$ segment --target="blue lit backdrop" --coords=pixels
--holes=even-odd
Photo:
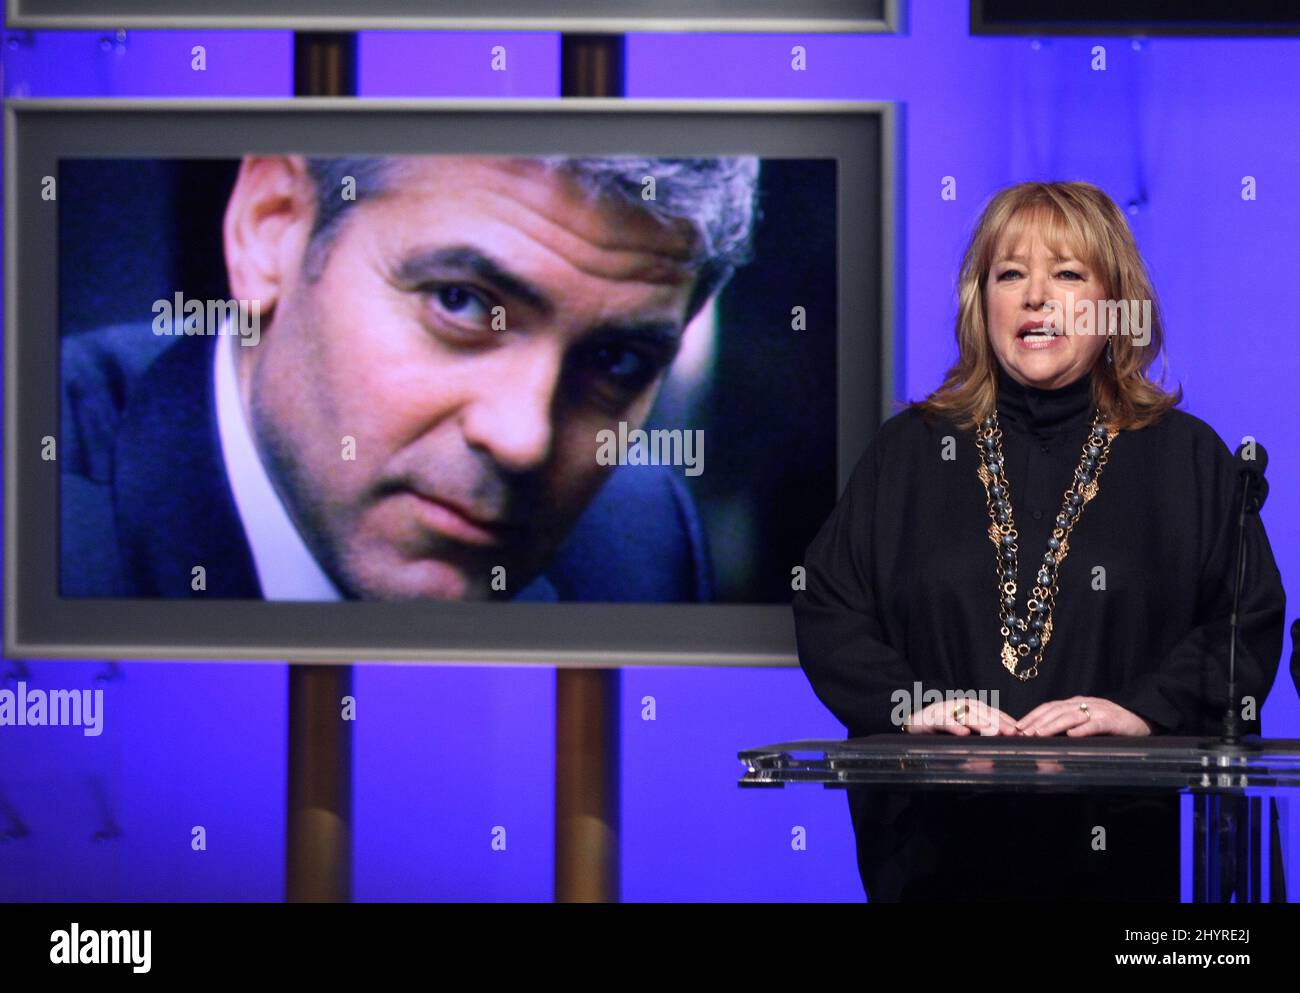
[[[1279,304],[1295,281],[1300,223],[1300,40],[1082,39],[970,38],[964,0],[914,2],[904,36],[630,36],[627,92],[634,97],[860,99],[902,102],[898,395],[916,399],[934,386],[953,357],[954,280],[961,250],[983,200],[1001,185],[1028,178],[1092,180],[1125,206],[1167,312],[1169,379],[1184,384],[1187,408],[1213,425],[1230,446],[1251,433],[1269,448],[1272,497],[1263,514],[1289,594],[1289,621],[1300,602],[1300,528],[1294,515],[1300,460],[1294,390],[1300,378],[1300,347]],[[107,730],[89,739],[77,729],[0,729],[0,900],[274,900],[282,896],[287,672],[283,665],[3,662],[5,677],[47,687],[103,687]],[[554,675],[550,669],[365,665],[355,671],[355,894],[361,900],[549,900],[552,892]],[[845,798],[819,789],[740,791],[735,753],[742,746],[843,733],[795,670],[626,669],[622,683],[623,897],[629,900],[860,900]],[[285,32],[6,33],[5,96],[288,96],[291,90],[292,38]],[[359,44],[362,96],[555,96],[558,91],[558,39],[553,35],[374,33]],[[1278,680],[1263,714],[1266,735],[1300,737],[1300,707],[1288,673],[1289,635]],[[1300,823],[1288,827],[1292,892],[1300,891]],[[496,43],[509,46],[509,73],[493,73],[486,54]],[[1247,174],[1258,180],[1259,200],[1242,202],[1239,184]],[[793,44],[808,48],[807,71],[788,69]],[[193,825],[207,827],[207,852],[189,848]],[[807,851],[790,849],[795,824],[808,829]],[[507,851],[491,851],[491,830],[507,827]],[[190,68],[194,44],[206,45],[207,70]],[[946,175],[958,182],[955,203],[939,197]],[[656,721],[640,719],[645,696],[656,698]],[[1095,44],[1104,44],[1107,69],[1092,70]]]

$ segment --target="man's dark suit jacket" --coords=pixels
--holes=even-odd
[[[61,595],[71,596],[262,598],[262,594],[221,456],[211,372],[216,343],[229,344],[227,338],[154,336],[149,324],[112,327],[71,336],[62,344],[61,537]],[[701,526],[678,470],[668,467],[616,467],[550,566],[516,598],[532,600],[654,602],[702,601],[713,597],[708,556]],[[191,568],[200,562],[206,569],[206,591],[191,591]]]

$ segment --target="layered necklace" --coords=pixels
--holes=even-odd
[[[985,488],[990,519],[989,536],[996,548],[1003,643],[1000,659],[1009,672],[1023,682],[1035,677],[1052,634],[1052,612],[1056,598],[1059,569],[1068,552],[1068,539],[1086,504],[1097,495],[1099,477],[1108,457],[1109,447],[1118,431],[1108,426],[1098,410],[1083,446],[1082,456],[1058,513],[1023,617],[1016,610],[1018,566],[1018,545],[1001,442],[1002,435],[996,412],[983,420],[975,435],[980,457],[978,475]],[[1024,659],[1029,663],[1023,671],[1016,671]]]

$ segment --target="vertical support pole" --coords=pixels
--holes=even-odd
[[[1220,799],[1218,794],[1206,791],[1196,793],[1194,797],[1194,868],[1193,901],[1197,903],[1220,903],[1221,864],[1220,851]]]
[[[561,38],[561,97],[621,97],[625,95],[625,36],[619,35],[563,34]]]
[[[616,669],[556,669],[555,902],[618,902],[620,889],[619,866],[619,749],[621,672]],[[591,35],[561,35],[561,95],[567,97],[612,97],[624,94],[624,37]]]
[[[286,901],[291,902],[349,902],[352,894],[351,866],[352,762],[351,722],[341,719],[341,700],[351,692],[352,666],[289,665],[288,813],[286,847]]]
[[[357,90],[356,33],[296,32],[294,36],[294,96],[356,96]]]
[[[555,902],[617,902],[619,898],[619,718],[620,672],[615,669],[558,669],[556,676],[556,755]]]
[[[352,755],[351,722],[341,719],[342,698],[351,694],[352,668],[348,665],[289,665],[288,791],[285,895],[288,902],[348,902],[352,895]],[[344,96],[356,94],[356,34],[294,34],[294,88],[296,96]]]
[[[1237,902],[1261,903],[1262,880],[1261,821],[1261,797],[1249,796],[1243,793],[1239,801],[1244,823],[1239,826],[1239,881],[1245,876],[1245,881],[1238,883]]]
[[[1276,792],[1269,796],[1266,850],[1269,852],[1269,882],[1268,903],[1287,903],[1287,896],[1285,854],[1281,841],[1279,818],[1279,802],[1287,803],[1286,794]]]

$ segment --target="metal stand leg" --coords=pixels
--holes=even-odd
[[[560,902],[613,902],[619,899],[619,709],[620,670],[558,669],[556,685],[556,804],[555,901]],[[613,97],[625,94],[625,41],[622,35],[561,35],[561,95],[565,97]]]
[[[342,698],[351,694],[352,671],[351,666],[289,665],[289,717],[288,810],[286,848],[286,900],[290,902],[348,902],[351,896],[351,722],[341,719]]]
[[[341,719],[342,698],[351,694],[352,672],[350,666],[289,665],[288,823],[286,845],[286,899],[291,902],[316,901],[344,902],[351,899],[351,723]],[[355,33],[299,33],[294,34],[294,93],[300,96],[343,96],[356,94],[357,66]]]
[[[621,682],[620,670],[557,669],[556,730],[555,902],[617,902],[619,898],[619,694]]]

